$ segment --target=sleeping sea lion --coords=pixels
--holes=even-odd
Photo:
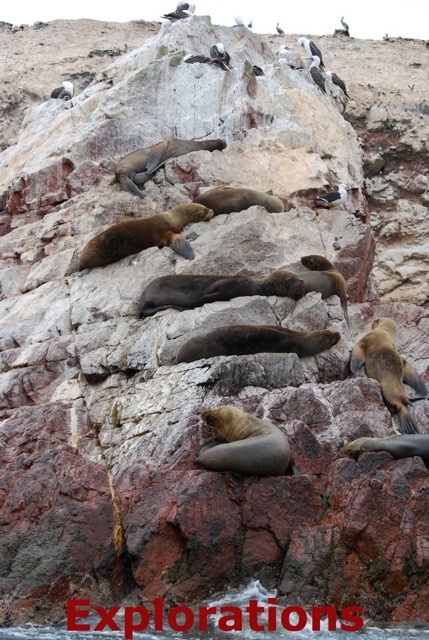
[[[350,363],[350,370],[355,374],[365,363],[365,371],[368,376],[377,380],[380,384],[383,397],[388,406],[396,410],[398,414],[401,433],[418,433],[417,426],[408,409],[410,402],[403,383],[404,382],[411,386],[422,395],[427,395],[428,391],[423,380],[414,368],[401,357],[396,347],[396,323],[391,319],[382,317],[373,321],[372,330],[368,333],[354,346]]]
[[[109,264],[125,257],[139,252],[150,247],[157,246],[161,248],[167,245],[174,251],[185,258],[192,260],[195,256],[190,244],[180,233],[184,227],[193,222],[207,221],[212,218],[213,212],[202,205],[189,203],[177,206],[167,211],[144,218],[123,221],[113,225],[99,233],[86,244],[79,257],[79,266],[80,270]]]
[[[363,437],[355,440],[345,445],[340,451],[340,456],[343,457],[347,455],[357,459],[361,452],[374,452],[385,451],[391,454],[395,459],[399,459],[407,457],[420,456],[428,467],[429,465],[429,435],[423,434],[406,434],[402,435],[397,435],[379,438],[371,437]]]
[[[227,471],[258,476],[276,476],[284,474],[290,463],[290,450],[288,441],[285,435],[279,428],[267,421],[259,419],[239,409],[229,405],[225,405],[201,413],[202,417],[209,425],[214,427],[228,443],[216,445],[200,453],[196,461],[198,465],[213,471]]]
[[[218,356],[243,355],[267,352],[276,353],[295,353],[301,358],[319,353],[335,345],[340,339],[340,333],[329,330],[307,331],[296,331],[278,326],[260,325],[228,325],[212,331],[205,335],[192,338],[182,345],[173,363],[178,364],[182,362],[191,362],[196,360]]]
[[[282,297],[290,297],[296,300],[302,297],[306,293],[303,280],[295,273],[282,269],[278,269],[263,277],[250,276],[196,275],[169,275],[160,277],[152,281],[146,288],[141,296],[139,315],[141,317],[153,315],[158,312],[171,307],[181,310],[195,308],[214,301],[224,301],[241,296],[252,296],[256,295],[267,296],[275,295]]]
[[[234,188],[221,186],[205,192],[194,198],[193,202],[202,204],[214,210],[214,215],[227,214],[234,212],[239,212],[255,205],[263,206],[268,212],[284,212],[284,206],[282,200],[276,196],[267,193],[246,188]]]
[[[306,288],[306,292],[315,291],[321,292],[323,299],[336,294],[339,298],[348,324],[347,297],[347,289],[346,282],[343,276],[329,260],[322,256],[315,254],[301,257],[301,263],[313,273],[309,273],[299,274],[304,281]]]
[[[183,140],[175,138],[170,138],[159,143],[130,153],[121,159],[117,164],[115,168],[115,181],[119,182],[124,190],[143,198],[143,194],[137,185],[142,185],[151,178],[156,171],[165,164],[168,159],[180,156],[194,151],[205,150],[211,151],[216,150],[223,150],[226,146],[226,141],[219,139],[212,139],[200,141],[194,140]]]

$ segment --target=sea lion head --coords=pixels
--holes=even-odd
[[[265,284],[272,286],[272,294],[282,297],[289,297],[295,300],[302,298],[306,293],[306,286],[304,281],[295,273],[282,268],[274,271],[265,278]]]
[[[230,442],[246,437],[247,433],[244,433],[242,428],[244,424],[251,416],[245,412],[231,405],[224,405],[219,407],[208,410],[201,413],[201,417],[205,420],[208,425],[214,427],[224,439]]]
[[[310,255],[301,257],[301,263],[306,267],[311,270],[321,271],[322,270],[326,270],[334,268],[333,264],[323,256],[315,254]]]
[[[341,334],[339,332],[326,329],[313,333],[317,333],[321,343],[322,347],[321,351],[327,349],[328,349],[338,343],[341,338]]]
[[[369,439],[365,437],[363,437],[348,443],[340,449],[339,453],[339,457],[351,457],[355,459],[358,459],[360,453],[366,450],[365,445],[368,440]]]
[[[396,339],[397,326],[395,321],[389,318],[381,317],[382,318],[375,319],[372,323],[372,329],[379,329],[384,331],[390,335],[394,339]]]
[[[188,204],[179,205],[172,210],[171,211],[172,215],[176,216],[177,215],[182,219],[180,220],[186,219],[188,224],[194,222],[207,221],[211,219],[214,214],[213,210],[203,205],[194,203],[186,203]]]

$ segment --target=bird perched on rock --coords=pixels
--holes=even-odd
[[[344,17],[342,17],[341,20],[341,24],[343,28],[343,30],[349,37],[349,25],[344,21]]]
[[[71,100],[74,94],[74,86],[72,82],[68,81],[64,81],[61,86],[55,89],[51,93],[51,98],[67,100]]]
[[[296,70],[300,70],[304,68],[304,64],[300,56],[295,52],[289,49],[288,45],[281,45],[277,52],[277,56],[279,60],[285,61],[290,68]]]
[[[276,28],[278,35],[282,36],[284,35],[284,31],[283,31],[280,26],[279,28],[279,23],[277,23]]]
[[[326,71],[326,75],[329,76],[332,81],[333,84],[339,87],[348,98],[350,98],[350,97],[347,92],[346,86],[342,79],[336,74],[335,73],[330,71]]]
[[[337,191],[334,191],[319,195],[313,200],[322,202],[330,207],[333,206],[338,206],[345,203],[347,199],[347,192],[345,184],[340,184]]]
[[[265,74],[261,67],[257,66],[258,65],[253,65],[252,68],[253,68],[253,72],[255,76],[261,76],[265,75]]]
[[[217,66],[224,70],[228,70],[232,68],[230,64],[230,56],[226,51],[222,43],[217,43],[210,48],[210,57],[198,54],[189,56],[185,58],[184,62],[192,64],[195,63],[203,63]]]
[[[297,42],[297,44],[303,46],[305,49],[309,58],[310,58],[314,55],[318,56],[320,60],[320,69],[324,69],[322,54],[320,50],[315,43],[311,40],[307,38],[301,37]]]
[[[230,61],[230,56],[224,47],[223,43],[219,42],[214,45],[210,48],[210,55],[213,60],[216,60],[220,58],[223,59],[227,67],[231,68]]]
[[[234,19],[235,22],[237,26],[243,26],[247,28],[245,23],[243,19],[239,16],[235,16]]]
[[[165,14],[161,17],[170,21],[170,22],[174,22],[178,20],[188,18],[194,13],[195,9],[195,4],[189,3],[185,3],[178,1],[176,10],[167,14]]]
[[[312,62],[310,67],[309,72],[314,82],[320,89],[325,95],[326,93],[325,80],[322,72],[319,67],[321,63],[320,58],[316,55],[312,55]]]

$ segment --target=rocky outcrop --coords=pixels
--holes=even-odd
[[[371,273],[375,248],[363,192],[362,156],[357,135],[330,98],[322,96],[304,75],[281,63],[259,37],[245,30],[214,26],[208,17],[195,17],[162,27],[158,36],[117,58],[69,103],[47,100],[26,113],[18,139],[1,154],[0,201],[4,236],[0,239],[1,449],[1,577],[3,623],[61,617],[67,598],[88,596],[101,606],[128,598],[164,596],[171,603],[192,602],[256,576],[296,604],[333,603],[338,609],[359,602],[367,615],[383,619],[428,619],[426,599],[416,598],[426,587],[428,533],[422,503],[429,480],[429,474],[419,459],[395,462],[386,454],[366,454],[359,463],[336,458],[343,443],[363,435],[388,435],[391,421],[376,381],[348,376],[351,345],[367,330],[373,317],[388,315],[398,321],[401,352],[427,377],[429,358],[426,309],[410,304],[380,303]],[[323,299],[314,291],[301,299],[244,297],[183,312],[172,309],[141,321],[136,315],[142,289],[157,276],[176,273],[264,274],[280,266],[300,270],[301,255],[320,253],[335,263],[348,282],[350,327],[346,323],[338,297]],[[274,191],[285,202],[285,213],[269,213],[260,206],[196,224],[183,231],[195,250],[195,260],[189,262],[168,249],[152,248],[102,268],[78,272],[77,256],[89,237],[119,220],[146,216],[192,200],[201,190],[223,184]],[[274,422],[288,435],[300,476],[240,479],[195,468],[199,448],[214,436],[198,417],[203,409],[230,403]],[[174,356],[185,340],[226,324],[274,324],[300,330],[330,329],[342,332],[340,342],[328,351],[300,360],[293,353],[222,357],[172,366]],[[171,160],[145,186],[142,200],[110,183],[114,163],[125,154],[172,136],[183,138],[225,138],[228,146],[223,152],[196,152]],[[187,53],[204,53],[221,40],[232,57],[232,71],[182,62]],[[311,197],[333,183],[350,185],[350,198],[340,210],[317,210]],[[424,432],[429,410],[425,400],[412,408]],[[265,76],[254,76],[253,64],[264,67]]]

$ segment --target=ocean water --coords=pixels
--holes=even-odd
[[[338,620],[336,630],[329,630],[327,620],[322,620],[321,630],[313,630],[313,620],[308,613],[305,627],[295,631],[283,630],[281,614],[285,606],[274,608],[273,603],[276,596],[276,591],[267,591],[256,579],[245,588],[238,591],[231,591],[217,599],[203,602],[201,606],[216,607],[218,613],[209,616],[208,631],[199,631],[197,622],[190,631],[174,631],[169,627],[168,620],[164,616],[164,631],[154,631],[152,617],[146,631],[134,631],[129,623],[127,634],[126,615],[123,608],[111,619],[121,629],[117,631],[110,630],[106,621],[106,630],[94,632],[94,627],[100,623],[100,615],[94,615],[75,619],[78,624],[90,625],[91,631],[72,631],[67,629],[67,619],[56,625],[48,626],[27,624],[22,626],[0,629],[0,640],[117,640],[124,637],[133,640],[226,640],[230,638],[234,640],[345,640],[400,640],[429,640],[429,629],[395,628],[379,628],[366,624],[359,631],[342,631]],[[276,620],[277,631],[256,631],[249,628],[247,616],[243,614],[243,628],[239,631],[223,631],[219,629],[219,620],[226,615],[218,611],[220,607],[236,607],[244,612],[250,601],[257,601],[257,605],[265,610],[256,617],[258,625],[267,628],[269,619]],[[292,612],[288,618],[292,627],[300,627],[300,619],[297,613]],[[179,615],[176,620],[181,626],[186,618]],[[133,618],[136,627],[139,619]],[[266,613],[271,610],[270,619]]]

